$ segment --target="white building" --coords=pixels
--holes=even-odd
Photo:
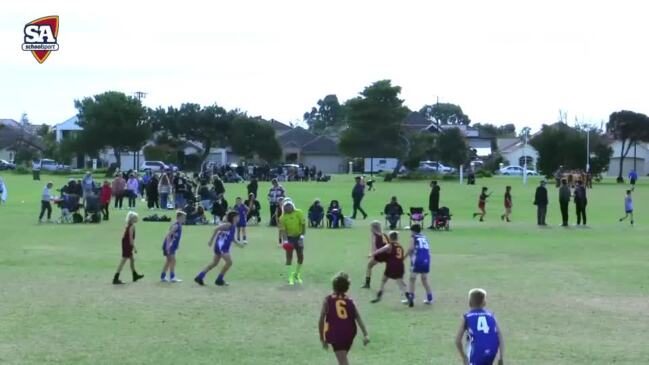
[[[525,163],[525,159],[527,159],[527,167],[536,167],[538,160],[538,151],[533,148],[528,142],[527,146],[520,138],[499,138],[497,141],[499,151],[502,157],[512,166],[523,166]]]
[[[631,146],[626,157],[624,158],[622,172],[622,176],[626,178],[626,177],[631,170],[635,168],[639,176],[646,176],[649,172],[649,145],[646,143],[638,143],[634,146]],[[607,176],[618,176],[620,168],[620,154],[622,147],[622,142],[616,140],[611,143],[610,146],[613,150],[608,170],[606,173]]]

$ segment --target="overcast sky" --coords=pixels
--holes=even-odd
[[[25,111],[33,123],[57,124],[75,114],[73,100],[108,90],[149,93],[143,104],[151,107],[177,105],[183,102],[214,103],[287,123],[301,120],[303,113],[328,93],[336,93],[341,101],[354,96],[373,81],[387,78],[402,87],[402,97],[412,110],[439,100],[459,104],[474,122],[511,123],[536,128],[559,119],[559,109],[567,110],[570,123],[577,117],[598,124],[613,111],[625,108],[649,114],[649,23],[646,19],[648,7],[643,1],[381,1],[339,0],[319,1],[243,0],[231,1],[33,1],[4,1],[0,13],[0,117],[17,119]],[[24,24],[46,15],[60,15],[59,51],[51,54],[44,64],[38,64],[31,54],[21,50]]]

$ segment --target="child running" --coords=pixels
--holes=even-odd
[[[372,254],[375,256],[385,254],[387,254],[386,266],[380,289],[377,294],[377,298],[371,301],[373,303],[378,303],[382,298],[383,292],[388,279],[396,280],[399,287],[403,295],[406,296],[407,290],[406,285],[403,279],[404,273],[404,257],[405,257],[403,248],[398,241],[398,234],[395,230],[389,233],[389,244],[379,249]]]
[[[475,213],[473,213],[473,218],[477,217],[475,216],[480,216],[480,222],[483,222],[486,214],[486,206],[487,198],[492,194],[487,194],[488,189],[487,187],[483,187],[481,191],[481,193],[479,197],[479,204],[478,206],[479,212]]]
[[[113,284],[118,285],[123,283],[119,278],[121,272],[126,261],[129,260],[130,266],[132,272],[133,282],[135,282],[143,278],[144,276],[137,273],[135,267],[133,253],[137,253],[134,245],[135,233],[135,224],[138,220],[138,214],[134,212],[128,212],[126,219],[127,224],[122,239],[122,258],[113,279]]]
[[[506,222],[511,222],[510,219],[512,208],[511,186],[506,186],[506,189],[504,197],[504,208],[505,210],[503,215],[501,215],[501,220],[506,220]]]
[[[176,256],[176,251],[178,250],[180,241],[182,234],[182,226],[186,219],[186,213],[182,211],[176,211],[176,222],[171,227],[163,242],[162,247],[163,255],[166,259],[161,274],[161,282],[170,282],[174,283],[181,282],[183,281],[175,276]],[[167,271],[169,272],[169,280],[166,279]]]
[[[629,217],[630,217],[630,224],[632,225],[634,224],[633,209],[633,200],[632,196],[633,188],[631,190],[627,190],[626,193],[624,200],[625,212],[625,216],[619,219],[620,223]]]
[[[428,275],[430,268],[430,260],[429,243],[426,237],[421,232],[421,225],[417,224],[413,224],[410,229],[412,234],[412,240],[411,245],[406,254],[406,257],[411,256],[411,271],[409,291],[406,295],[406,300],[402,301],[405,305],[407,303],[410,307],[414,307],[415,289],[415,283],[418,275],[419,277],[420,275],[422,284],[426,291],[427,296],[423,303],[429,305],[434,302],[432,291],[428,282]]]
[[[367,266],[365,285],[361,288],[369,289],[370,285],[372,268],[377,264],[386,262],[389,254],[388,252],[384,251],[375,255],[375,251],[379,250],[387,245],[389,241],[388,237],[382,232],[381,223],[377,221],[373,221],[370,225],[370,260]]]
[[[502,334],[498,326],[496,319],[493,314],[485,309],[486,303],[486,291],[482,289],[477,288],[469,290],[469,302],[470,310],[463,315],[455,342],[458,351],[463,360],[463,364],[476,365],[492,365],[498,353],[499,355],[498,364],[502,365],[504,360],[504,344]],[[467,335],[466,352],[463,344],[463,336]]]
[[[220,224],[215,230],[208,243],[209,248],[214,244],[214,252],[213,261],[207,266],[195,277],[194,281],[203,287],[204,283],[204,279],[207,273],[212,269],[217,266],[222,257],[225,262],[225,264],[221,270],[215,282],[216,286],[228,286],[229,284],[223,280],[225,275],[232,265],[232,261],[230,253],[230,249],[235,237],[235,232],[239,217],[239,212],[232,211],[227,213],[226,218],[226,223]]]
[[[234,209],[239,215],[236,232],[236,241],[243,244],[247,244],[246,230],[247,222],[247,217],[249,209],[243,202],[241,197],[237,197],[235,201],[235,205]],[[243,238],[243,240],[240,239]]]
[[[343,273],[339,273],[333,280],[333,293],[325,298],[323,303],[318,325],[319,326],[320,340],[324,349],[327,350],[331,344],[339,365],[349,365],[347,355],[351,348],[357,331],[357,323],[364,335],[363,342],[366,346],[369,342],[368,333],[357,309],[352,299],[345,295],[351,285],[347,274]]]

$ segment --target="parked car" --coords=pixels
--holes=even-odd
[[[150,170],[154,172],[164,171],[170,168],[170,167],[163,162],[161,161],[146,161],[144,162],[143,162],[140,168],[141,171]]]
[[[16,165],[5,160],[0,160],[0,170],[14,170],[16,167]]]
[[[35,161],[34,165],[40,167],[41,172],[42,171],[69,171],[71,170],[70,166],[58,163],[55,161],[51,159],[43,159]]]
[[[452,174],[456,172],[456,168],[446,166],[438,162],[434,161],[421,161],[418,170],[424,172],[435,172],[445,174]]]
[[[516,176],[522,176],[524,168],[519,166],[508,166],[501,169],[500,168],[500,172],[502,175],[509,176],[513,175]],[[529,168],[527,170],[527,175],[530,176],[534,175],[538,175],[538,172],[533,169]]]

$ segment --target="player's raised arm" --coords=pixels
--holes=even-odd
[[[374,256],[387,252],[391,250],[391,246],[392,245],[388,244],[379,249],[371,253],[371,256]]]
[[[455,344],[458,351],[459,352],[462,359],[464,365],[468,365],[468,358],[465,352],[463,345],[463,337],[465,333],[466,329],[466,325],[465,318],[463,317],[458,331],[455,340]]]
[[[356,307],[356,319],[355,319],[362,332],[364,337],[363,340],[364,345],[367,345],[370,341],[368,332],[363,322],[359,310],[358,312],[358,307]]]
[[[319,335],[321,343],[324,349],[326,350],[328,349],[328,345],[326,341],[324,331],[325,323],[325,319],[327,312],[328,307],[327,304],[326,299],[323,303],[318,323]]]

